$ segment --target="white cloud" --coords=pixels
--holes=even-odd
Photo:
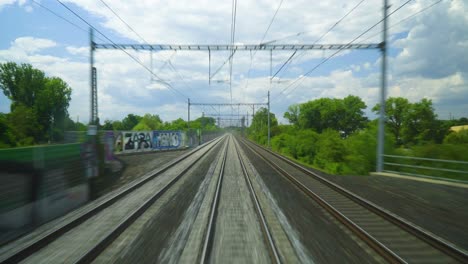
[[[467,73],[467,42],[468,14],[464,0],[454,0],[441,3],[428,11],[391,29],[391,48],[397,47],[389,61],[389,96],[408,96],[412,101],[427,96],[432,99],[439,111],[458,111],[448,101],[466,97]],[[200,43],[215,44],[228,43],[230,38],[231,1],[165,1],[163,2],[145,1],[113,1],[107,3],[146,40],[152,43]],[[159,83],[150,83],[150,75],[146,70],[120,51],[98,50],[95,55],[96,66],[98,70],[99,114],[101,119],[120,119],[129,113],[143,114],[147,112],[160,114],[166,121],[186,116],[186,98]],[[30,63],[52,75],[60,76],[72,86],[73,92],[70,112],[72,116],[80,115],[80,120],[87,120],[89,113],[89,65],[86,59],[89,49],[74,43],[57,43],[51,40],[28,37],[11,40],[11,47],[0,51],[0,61],[11,60]],[[324,65],[333,71],[317,77],[306,77],[299,87],[275,100],[272,109],[279,118],[290,104],[323,97],[342,97],[352,94],[360,96],[370,108],[378,101],[380,78],[379,72],[380,60],[352,62],[345,56],[351,53],[346,51],[339,54],[347,65],[333,66],[335,60],[331,60]],[[155,73],[185,95],[189,96],[193,102],[230,102],[229,82],[215,82],[229,80],[229,62],[225,65],[213,79],[212,84],[208,85],[208,52],[162,51],[153,53],[153,68]],[[289,0],[284,2],[264,41],[282,38],[298,32],[306,33],[279,41],[279,43],[313,43],[358,1],[323,1],[312,4],[306,0]],[[264,102],[270,85],[268,77],[270,64],[268,52],[257,52],[251,63],[252,53],[238,51],[234,57],[232,89],[234,102]],[[280,1],[252,1],[238,1],[236,32],[236,42],[247,44],[259,43]],[[346,43],[368,27],[381,19],[381,1],[365,1],[359,8],[319,42],[324,43]],[[67,4],[73,3],[84,9],[79,11],[98,21],[97,27],[110,36],[109,29],[130,42],[142,41],[98,1],[89,0],[71,1]],[[310,51],[301,55],[297,54],[287,71],[272,83],[272,97],[314,66],[311,61],[328,57],[333,51]],[[391,17],[390,25],[428,5],[427,1],[415,0]],[[228,57],[230,52],[222,51],[211,53],[211,75]],[[277,51],[273,57],[273,66],[276,70],[293,52]],[[150,68],[150,57],[148,52],[128,52]],[[165,62],[169,57],[177,72],[172,71]],[[194,115],[201,114],[203,107],[193,107]],[[392,10],[404,2],[394,0],[392,4]],[[368,42],[380,42],[379,34]],[[378,25],[368,36],[382,30]],[[247,73],[252,63],[249,79]],[[209,108],[204,111],[215,111]],[[240,109],[244,112],[252,110]]]
[[[70,46],[66,47],[66,49],[70,54],[74,55],[85,56],[89,56],[89,48],[87,47],[81,47]]]

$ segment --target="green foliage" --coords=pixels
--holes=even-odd
[[[216,125],[216,119],[212,117],[200,117],[190,122],[190,128],[193,129],[201,129],[205,131],[214,131],[218,129]]]
[[[450,124],[436,119],[437,118],[431,100],[424,98],[419,102],[411,103],[406,99],[401,97],[391,97],[386,100],[385,110],[387,118],[386,126],[392,133],[395,139],[397,145],[405,145],[409,146],[431,142],[436,143],[442,143],[443,139],[449,130]],[[371,109],[377,113],[380,111],[380,105],[378,104]]]
[[[138,131],[153,130],[159,129],[162,125],[162,121],[158,115],[145,114],[140,120],[137,125],[134,126],[132,130]]]
[[[171,122],[164,122],[164,123],[161,129],[164,130],[186,130],[187,128],[187,122],[181,118],[177,118],[179,119],[174,120]]]
[[[287,119],[289,122],[289,123],[294,125],[298,125],[299,119],[300,109],[300,105],[298,104],[293,104],[288,107],[288,111],[284,113],[283,117]]]
[[[300,128],[311,128],[320,133],[327,129],[331,129],[342,132],[344,136],[348,136],[354,132],[365,127],[367,120],[363,111],[366,107],[365,103],[360,98],[356,96],[349,95],[343,99],[322,98],[304,103],[299,106],[300,109],[298,117],[298,123]],[[295,116],[290,112],[284,116]]]
[[[132,114],[128,114],[122,121],[121,123],[122,125],[121,130],[131,130],[139,123],[142,118],[141,116],[136,115]]]
[[[250,138],[262,144],[267,144],[268,136],[268,109],[261,107],[255,114],[252,120],[251,126],[248,129],[248,133]],[[269,114],[270,118],[270,132],[272,137],[278,133],[278,122],[274,114],[270,112]]]
[[[113,125],[113,124],[112,120],[105,120],[104,123],[101,128],[103,130],[114,130]]]
[[[63,132],[68,122],[68,113],[67,109],[71,98],[71,88],[62,79],[55,77],[46,77],[44,73],[28,64],[23,64],[19,65],[12,62],[0,63],[0,87],[5,95],[12,101],[10,109],[12,111],[7,115],[8,131],[3,131],[10,134],[1,137],[11,140],[13,134],[15,144],[5,144],[12,145],[29,145],[41,142],[55,140],[60,140],[63,136]]]
[[[453,131],[446,136],[443,142],[446,144],[468,144],[468,130],[464,129],[462,130],[457,132],[453,132]]]

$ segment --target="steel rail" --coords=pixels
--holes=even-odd
[[[212,150],[222,140],[220,140],[208,147],[208,148],[201,156],[197,158],[187,167],[183,170],[158,192],[148,199],[139,207],[133,212],[121,221],[115,228],[111,230],[93,247],[79,258],[80,259],[74,263],[80,264],[85,263],[90,263],[106,249],[110,244],[140,216],[159,198],[196,164]]]
[[[23,246],[23,247],[10,254],[4,254],[7,256],[3,259],[0,259],[0,262],[5,263],[17,263],[25,259],[46,246],[61,236],[84,222],[101,211],[118,201],[156,177],[174,166],[183,160],[204,149],[210,147],[208,151],[220,142],[222,139],[216,139],[206,143],[204,146],[197,148],[175,159],[160,169],[154,171],[148,176],[134,183],[121,191],[102,201],[94,207],[73,219],[69,222],[63,224],[57,228],[43,235],[36,240]]]
[[[269,253],[273,263],[282,263],[275,243],[271,234],[262,209],[259,202],[251,181],[250,177],[248,173],[245,165],[240,153],[239,146],[234,142],[236,152],[246,181],[249,188],[250,194],[255,206],[257,214],[261,223],[261,228],[268,246]]]
[[[311,170],[289,159],[263,147],[252,141],[247,141],[278,158],[306,174],[318,180],[339,193],[343,195],[367,209],[399,227],[449,256],[462,263],[468,263],[468,253],[449,242],[441,238],[397,215],[363,198],[328,180]]]
[[[210,211],[210,216],[206,231],[204,238],[204,242],[202,250],[200,259],[200,263],[208,263],[209,257],[209,251],[211,251],[214,236],[216,219],[217,217],[217,210],[219,202],[221,190],[221,187],[223,179],[226,159],[227,157],[227,152],[229,145],[229,139],[226,144],[221,165],[220,173],[219,174],[214,197]]]
[[[281,175],[285,177],[297,187],[306,195],[311,198],[315,201],[323,208],[329,213],[335,217],[336,219],[350,230],[373,249],[381,256],[390,263],[407,263],[407,262],[387,247],[380,242],[350,219],[341,213],[341,212],[326,201],[317,194],[279,166],[271,161],[263,155],[256,150],[250,146],[244,141],[243,144],[255,154],[257,155],[268,164]]]

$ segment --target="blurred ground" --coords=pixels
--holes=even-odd
[[[327,175],[320,173],[332,181],[370,201],[398,215],[468,251],[468,189],[410,180],[379,176],[339,176]]]
[[[120,187],[144,175],[148,172],[163,166],[169,162],[182,155],[190,151],[191,150],[177,150],[173,151],[166,151],[146,153],[127,155],[120,155],[116,157],[124,164],[123,170],[118,180],[116,180],[113,184],[107,191],[110,191]]]

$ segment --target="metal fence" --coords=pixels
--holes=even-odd
[[[468,183],[468,162],[464,161],[438,159],[415,157],[392,155],[384,155],[384,172],[396,173],[420,177],[450,181],[457,182]]]

